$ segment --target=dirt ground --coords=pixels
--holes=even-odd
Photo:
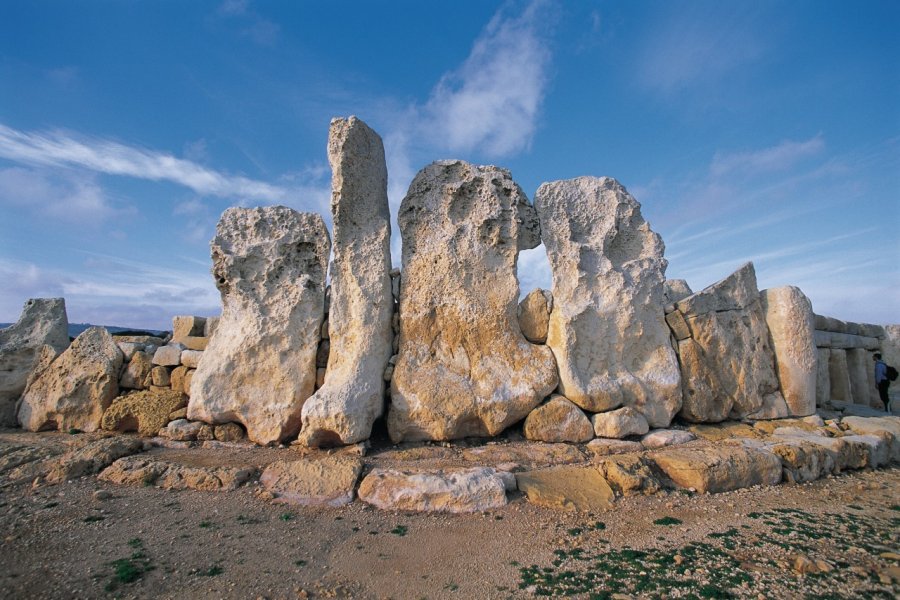
[[[358,501],[341,508],[312,508],[285,505],[259,499],[255,484],[230,492],[169,491],[152,487],[115,486],[91,476],[55,486],[0,485],[0,587],[4,598],[302,598],[441,599],[557,597],[596,598],[661,597],[708,598],[895,598],[900,596],[900,468],[848,473],[806,484],[749,489],[714,495],[691,495],[680,491],[619,499],[611,510],[595,514],[563,513],[535,507],[516,493],[502,510],[462,515],[399,513],[378,510]],[[222,461],[238,460],[246,450],[220,449]],[[296,450],[262,450],[267,460]]]

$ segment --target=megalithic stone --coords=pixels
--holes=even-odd
[[[374,421],[384,412],[384,371],[392,352],[393,332],[391,322],[394,302],[391,289],[390,214],[387,193],[387,172],[381,138],[360,119],[332,119],[329,135],[328,154],[332,169],[333,260],[331,267],[331,301],[328,325],[330,349],[324,385],[303,405],[300,441],[312,447],[355,443],[369,438]]]
[[[681,377],[664,316],[665,261],[663,241],[642,217],[639,203],[615,180],[610,178],[580,177],[575,179],[541,184],[535,197],[535,206],[541,222],[541,232],[553,273],[553,309],[551,313],[547,343],[556,357],[560,375],[560,393],[582,408],[592,412],[608,411],[623,405],[632,407],[642,414],[652,427],[666,427],[682,405]]]
[[[251,440],[260,444],[276,442],[295,436],[300,429],[302,404],[313,393],[316,371],[315,360],[324,313],[325,283],[330,246],[327,228],[319,214],[300,213],[282,205],[259,208],[230,208],[224,212],[217,226],[217,233],[211,244],[214,278],[222,296],[223,310],[219,324],[192,379],[187,415],[189,419],[218,424],[235,421],[244,425]]]
[[[761,291],[761,297],[769,333],[769,338],[775,355],[777,372],[781,392],[787,405],[789,416],[808,416],[815,412],[816,402],[817,351],[814,342],[814,315],[810,301],[799,288],[792,286],[785,286]]]
[[[831,398],[831,389],[829,372],[830,354],[830,349],[826,348],[817,348],[817,367],[816,390],[816,404],[820,407],[830,404]]]
[[[849,403],[853,402],[851,393],[846,350],[842,349],[832,348],[830,352],[829,361],[829,371],[830,379],[831,399],[837,401]]]
[[[388,429],[392,440],[446,440],[470,436],[493,436],[525,416],[557,386],[556,364],[549,348],[528,343],[517,324],[518,283],[515,270],[519,250],[534,248],[540,243],[539,224],[533,207],[507,170],[492,166],[477,166],[461,161],[438,161],[422,169],[413,180],[400,208],[399,223],[403,241],[403,262],[400,297],[400,351],[392,377]]]

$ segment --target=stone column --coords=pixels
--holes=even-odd
[[[851,396],[853,403],[866,406],[870,406],[870,396],[866,371],[869,366],[867,363],[868,358],[866,350],[862,348],[854,348],[846,350],[848,371],[850,386]]]
[[[831,349],[823,348],[818,348],[817,353],[818,357],[817,362],[816,391],[816,404],[820,407],[830,404],[831,398],[831,389],[829,371],[830,357]]]
[[[845,349],[832,348],[830,353],[829,362],[829,366],[831,397],[833,400],[841,402],[852,403],[847,361],[847,355]]]
[[[785,286],[761,291],[761,297],[769,333],[769,338],[774,352],[780,389],[788,408],[788,416],[807,416],[815,413],[816,401],[817,354],[814,342],[814,315],[810,301],[798,287]]]

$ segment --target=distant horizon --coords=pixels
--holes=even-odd
[[[394,266],[402,261],[397,211],[415,172],[436,159],[452,158],[506,167],[531,200],[540,183],[586,175],[616,177],[641,204],[643,216],[666,243],[667,277],[686,280],[695,292],[728,276],[747,261],[754,261],[760,289],[796,285],[810,298],[815,312],[847,321],[883,324],[900,323],[900,81],[895,58],[900,55],[900,2],[887,0],[862,3],[669,1],[564,3],[552,0],[458,1],[450,11],[438,4],[403,1],[389,4],[336,0],[327,4],[205,0],[187,3],[99,3],[74,0],[66,3],[0,2],[0,167],[0,320],[15,322],[28,297],[64,297],[73,321],[129,323],[138,328],[166,329],[174,315],[216,315],[222,308],[210,271],[209,243],[219,216],[227,207],[279,204],[321,214],[330,227],[330,171],[325,150],[331,117],[356,115],[382,136],[386,153]],[[550,264],[542,247],[520,253],[518,270],[523,294],[537,287],[550,289]]]

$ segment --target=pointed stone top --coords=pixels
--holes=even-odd
[[[712,312],[743,309],[759,298],[754,266],[752,262],[747,262],[729,276],[676,303],[676,308],[686,315],[698,316]]]

